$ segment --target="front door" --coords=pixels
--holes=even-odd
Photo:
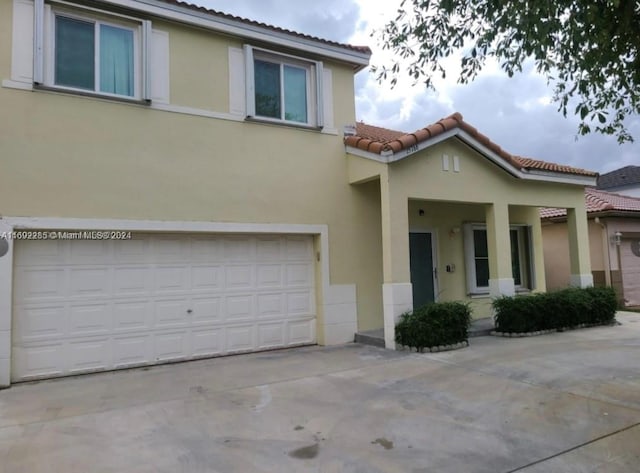
[[[434,279],[433,244],[431,233],[409,233],[410,245],[410,273],[413,292],[413,307],[416,308],[435,301]]]

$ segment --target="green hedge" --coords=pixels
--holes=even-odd
[[[512,333],[524,333],[545,330],[569,328],[584,325],[599,325],[613,323],[617,307],[617,301],[615,291],[609,287],[590,287],[585,289],[575,288],[569,288],[558,291],[538,294],[498,298],[493,301],[495,327],[497,332]]]
[[[428,348],[445,345],[450,345],[463,342],[468,340],[468,330],[471,320],[471,310],[468,304],[460,302],[444,302],[440,303],[433,303],[402,314],[396,328],[396,342],[400,345],[416,349],[416,351],[422,352],[424,348]]]

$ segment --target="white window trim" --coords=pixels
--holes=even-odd
[[[248,45],[244,45],[246,88],[246,119],[306,128],[319,129],[323,128],[323,65],[321,61],[315,61],[291,55],[276,52]],[[255,59],[286,65],[307,69],[307,123],[267,117],[256,115],[255,92],[255,76],[254,63]],[[284,101],[284,90],[281,95]],[[284,87],[282,80],[280,88]]]
[[[490,290],[489,286],[477,286],[476,281],[474,240],[473,235],[473,230],[482,230],[486,231],[487,227],[485,223],[469,223],[463,225],[465,258],[465,264],[467,279],[467,288],[469,295],[476,296],[489,294]],[[526,244],[525,233],[527,238],[531,239],[531,226],[526,224],[510,224],[509,230],[518,230],[518,235],[520,266],[520,280],[531,287],[521,285],[515,285],[516,292],[525,292],[533,288],[535,271],[533,258],[530,250],[527,256],[527,247],[532,246]],[[527,262],[531,267],[527,269]]]
[[[130,102],[150,101],[150,76],[149,71],[151,22],[142,19],[58,0],[52,2],[54,6],[44,4],[44,0],[36,0],[35,5],[34,77],[34,86],[74,94],[85,95]],[[93,23],[96,29],[95,39],[95,82],[93,90],[55,84],[55,19],[59,16]],[[105,25],[129,30],[133,32],[134,50],[134,96],[129,96],[99,91],[99,25]],[[109,18],[106,20],[98,17],[98,15]],[[59,3],[63,8],[55,6]]]

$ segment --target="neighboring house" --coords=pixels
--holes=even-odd
[[[588,188],[584,191],[588,218],[588,231],[592,272],[595,285],[614,286],[619,297],[621,306],[640,306],[640,199]],[[567,215],[565,209],[547,208],[541,210],[547,289],[556,289],[568,286],[565,279],[569,277],[569,249],[567,243]]]
[[[0,0],[0,157],[0,231],[8,239],[0,244],[0,386],[16,381],[308,344],[334,344],[352,341],[356,331],[385,327],[386,346],[394,347],[394,322],[402,311],[432,300],[469,299],[479,317],[488,315],[489,296],[546,288],[538,206],[569,208],[572,284],[591,284],[583,187],[595,184],[595,175],[587,171],[511,156],[455,115],[410,135],[359,125],[355,136],[342,137],[340,130],[355,123],[354,74],[369,64],[370,48],[335,43],[171,0],[112,0],[99,2]]]
[[[601,175],[598,177],[597,184],[597,189],[635,197],[640,197],[640,166],[636,166],[630,165]]]

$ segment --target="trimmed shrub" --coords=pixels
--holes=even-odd
[[[429,304],[402,314],[396,328],[396,342],[400,345],[416,349],[416,351],[422,352],[424,348],[429,348],[444,345],[450,345],[463,342],[468,340],[468,331],[471,321],[471,310],[468,304],[460,302],[441,302]]]
[[[585,325],[598,325],[612,323],[615,316],[617,305],[615,291],[609,287],[590,287],[585,289],[577,288],[569,288],[554,292],[498,298],[492,302],[495,313],[494,319],[496,331],[508,333],[524,333],[544,330],[570,328]]]

